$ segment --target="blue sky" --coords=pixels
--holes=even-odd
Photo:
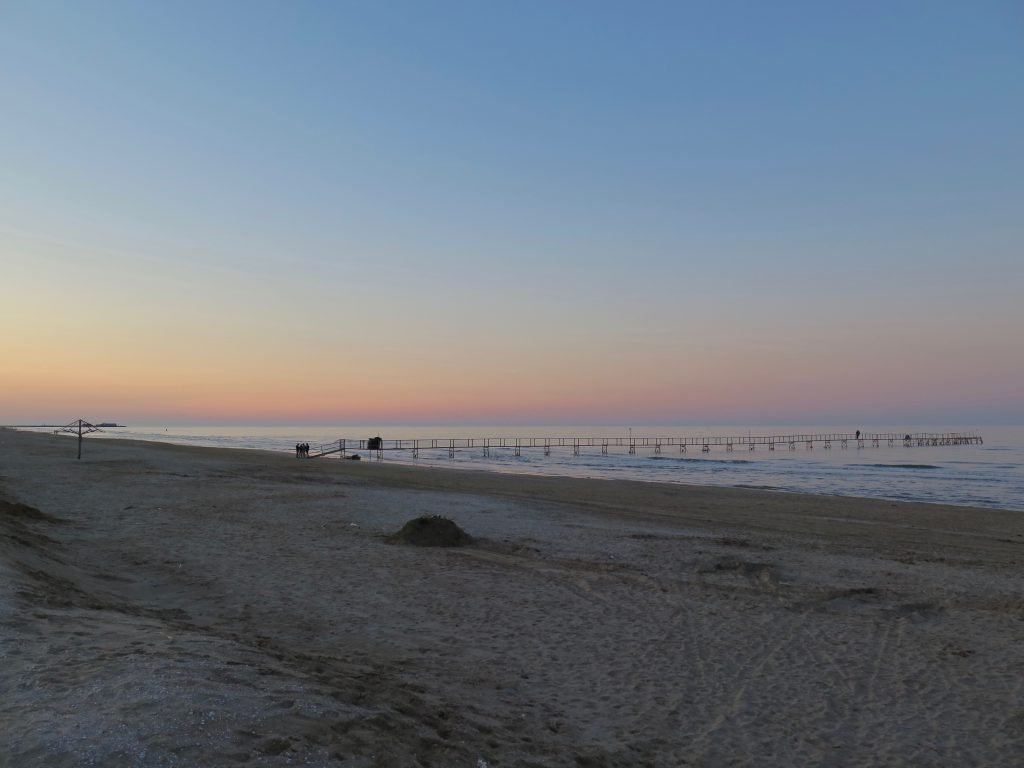
[[[228,367],[248,371],[277,359],[313,378],[372,368],[397,377],[414,365],[435,395],[422,400],[396,387],[345,409],[318,401],[324,417],[376,419],[406,403],[409,416],[459,418],[458,400],[486,414],[488,390],[505,409],[509,394],[479,367],[557,368],[555,389],[518,389],[523,405],[506,418],[552,419],[582,398],[586,415],[658,420],[799,417],[809,393],[780,371],[833,369],[835,400],[817,398],[807,418],[856,417],[865,409],[914,410],[898,386],[877,386],[856,371],[909,359],[929,376],[896,384],[923,387],[920,414],[968,413],[980,420],[1024,420],[1024,355],[1021,351],[1024,221],[1024,5],[1008,2],[954,3],[8,3],[0,6],[0,258],[19,302],[7,303],[12,323],[28,311],[25,297],[41,291],[67,310],[67,327],[36,331],[20,320],[5,357],[25,360],[26,347],[49,348],[106,338],[110,365],[145,391],[156,360],[133,366],[139,346],[167,345],[177,364],[159,372],[196,391],[182,402],[153,389],[137,413],[212,418],[204,392],[230,396]],[[755,376],[766,396],[703,407],[700,392],[675,402],[673,393],[695,367],[719,369],[723,378]],[[592,385],[597,372],[625,367],[665,371],[636,394]],[[106,293],[106,305],[92,317],[72,305],[83,289]],[[949,364],[971,366],[975,376],[933,381]],[[54,410],[62,401],[21,396],[24,409]],[[21,364],[17,392],[30,391],[32,363]],[[445,395],[450,377],[470,381],[467,391]],[[265,391],[263,413],[280,390]]]

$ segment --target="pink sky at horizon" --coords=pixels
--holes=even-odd
[[[875,413],[892,419],[935,421],[936,414],[948,413],[949,422],[961,423],[972,415],[983,422],[997,421],[1000,406],[1012,413],[1019,392],[996,381],[980,387],[969,364],[946,370],[942,365],[926,361],[880,370],[852,360],[845,366],[816,362],[779,368],[754,358],[741,365],[729,360],[688,358],[692,366],[645,364],[633,356],[627,364],[604,371],[531,365],[432,369],[366,361],[354,366],[275,367],[273,355],[236,356],[229,365],[188,367],[186,360],[116,359],[72,355],[33,355],[22,366],[8,348],[1,351],[5,364],[0,419],[3,423],[52,422],[78,417],[148,423],[582,423],[662,423],[827,422],[833,419],[868,419]]]
[[[637,302],[636,310],[575,305],[567,313],[493,308],[474,299],[463,302],[464,312],[429,303],[426,314],[415,304],[380,305],[358,299],[349,312],[336,313],[328,291],[314,302],[288,283],[225,270],[206,270],[204,282],[183,295],[178,284],[158,279],[169,262],[120,263],[119,270],[89,268],[81,247],[0,239],[0,255],[19,290],[7,293],[2,308],[0,423],[20,423],[78,418],[156,423],[625,423],[709,423],[862,421],[879,412],[903,421],[1024,421],[1024,363],[1010,301],[973,304],[967,317],[961,313],[925,314],[912,296],[903,307],[859,309],[857,300],[806,300],[807,313],[773,310],[774,296],[755,297],[722,312],[711,298],[697,298],[686,312],[659,301]]]

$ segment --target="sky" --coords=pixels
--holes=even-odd
[[[923,424],[965,426],[1024,422],[1024,9],[1019,0],[969,2],[344,2],[70,2],[0,0],[0,423],[62,423],[77,418],[134,424]]]

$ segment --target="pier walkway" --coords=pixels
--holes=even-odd
[[[584,449],[599,450],[604,455],[612,449],[628,448],[629,455],[636,454],[637,449],[648,449],[659,455],[665,448],[677,448],[681,454],[692,448],[708,454],[715,447],[732,453],[735,449],[753,451],[759,446],[773,452],[777,448],[795,450],[799,447],[809,451],[818,445],[827,450],[836,445],[844,450],[852,445],[858,448],[902,445],[907,447],[920,446],[951,446],[984,444],[980,434],[955,432],[933,433],[867,433],[861,432],[759,436],[749,435],[745,436],[579,437],[502,437],[490,438],[342,439],[311,448],[309,458],[315,458],[336,455],[344,459],[351,451],[366,451],[381,459],[385,451],[409,451],[414,458],[422,451],[446,450],[452,459],[459,450],[476,450],[486,457],[494,450],[511,450],[518,457],[523,450],[542,449],[549,456],[552,449],[572,449],[574,455],[579,455]]]

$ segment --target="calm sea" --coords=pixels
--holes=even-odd
[[[706,454],[690,446],[683,455],[677,447],[665,446],[659,455],[651,448],[638,448],[636,455],[628,455],[628,447],[612,448],[603,456],[600,447],[583,448],[578,456],[570,448],[553,448],[547,457],[542,448],[523,449],[518,458],[512,449],[491,448],[489,458],[479,449],[459,449],[452,459],[446,449],[424,450],[414,459],[411,451],[385,451],[386,462],[512,473],[622,479],[704,485],[714,485],[944,503],[1024,511],[1024,426],[979,428],[985,444],[976,446],[905,447],[901,445],[857,448],[853,440],[845,450],[834,442],[832,449],[779,446],[773,452],[760,445],[752,452],[739,445],[733,453],[719,447]],[[317,444],[380,436],[386,439],[571,437],[629,437],[627,427],[390,427],[377,429],[339,426],[309,427],[258,427],[222,426],[170,427],[130,426],[125,429],[111,429],[87,439],[118,437],[194,445],[271,450],[293,453],[296,442]],[[761,427],[751,431],[728,427],[633,427],[633,437],[759,436],[853,431],[847,427]],[[881,428],[859,425],[864,432],[934,432],[967,430],[920,427]]]

